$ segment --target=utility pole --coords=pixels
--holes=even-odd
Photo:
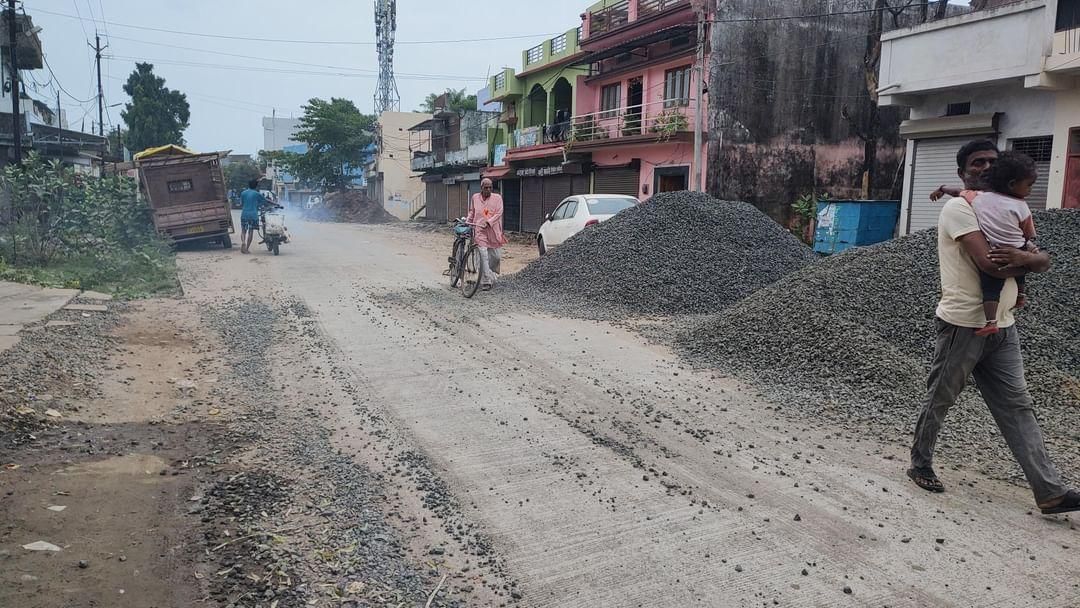
[[[56,119],[57,117],[56,125],[58,129],[62,129],[61,107],[60,92],[58,88],[56,93],[57,99],[56,98],[57,104],[57,110]]]
[[[98,126],[99,136],[104,136],[103,121],[104,112],[102,80],[101,71],[101,52],[107,46],[102,48],[99,35],[96,31],[95,36],[95,43],[92,47],[95,51],[97,76],[98,100],[98,111],[99,109]],[[11,3],[15,0],[9,0]]]
[[[20,84],[17,58],[16,17],[15,0],[8,0],[7,16],[9,37],[9,54],[11,73],[12,117],[13,121],[12,130],[14,141],[14,160],[17,165],[22,163],[22,138],[20,118],[20,98],[21,88]]]
[[[704,80],[706,72],[704,66],[706,41],[705,36],[705,22],[707,18],[707,10],[702,2],[697,2],[695,8],[697,12],[697,54],[694,66],[695,98],[693,167],[691,179],[691,190],[697,192],[704,192],[704,187],[702,159],[703,128],[703,94]]]

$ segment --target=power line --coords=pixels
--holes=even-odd
[[[248,37],[218,34],[211,34],[132,25],[116,22],[107,22],[102,19],[101,24],[107,24],[117,27],[208,38],[275,43],[330,45],[375,46],[379,43],[373,41],[340,41],[318,40],[280,39]],[[443,40],[396,41],[395,44],[416,45],[449,44],[483,42],[524,39],[529,38],[546,38],[556,34],[525,34],[519,35],[483,38]],[[35,12],[69,18],[78,18],[74,15],[41,9],[35,9]]]
[[[373,73],[377,73],[377,70],[344,66],[339,66],[323,64],[317,64],[256,56],[224,52],[210,49],[202,49],[117,36],[116,39],[150,45],[183,50],[230,57],[249,59],[260,61],[310,67]],[[481,80],[478,78],[455,75],[412,73],[398,73],[403,75],[468,80]]]
[[[77,98],[69,92],[60,84],[59,80],[47,59],[47,58],[43,52],[42,55],[43,61],[48,69],[51,76],[59,89],[66,95],[73,100],[81,104],[91,103],[96,98],[92,97],[85,100]]]
[[[369,73],[330,72],[280,68],[234,65],[149,58],[118,55],[109,55],[102,58],[113,60],[125,60],[139,62],[151,62],[155,64],[228,70],[233,71],[259,72],[281,74],[329,76],[357,78],[377,78],[377,74]],[[403,77],[410,80],[434,81],[456,80],[478,82],[484,79],[453,76],[428,75]]]

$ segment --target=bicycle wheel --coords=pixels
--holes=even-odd
[[[481,276],[481,260],[480,249],[474,245],[470,247],[464,257],[463,270],[461,282],[462,293],[467,298],[473,297],[480,288]]]
[[[465,242],[461,240],[456,240],[454,244],[452,255],[449,261],[449,268],[450,286],[454,288],[458,287],[461,280],[463,269],[463,264],[465,249]]]

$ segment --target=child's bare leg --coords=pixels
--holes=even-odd
[[[986,321],[986,325],[982,328],[976,331],[974,335],[981,336],[986,336],[998,333],[997,319],[998,301],[983,301],[984,314]]]

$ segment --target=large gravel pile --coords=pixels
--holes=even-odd
[[[586,316],[605,316],[615,314],[675,314],[715,312],[813,261],[812,251],[752,205],[744,203],[720,201],[702,193],[678,192],[658,194],[642,205],[624,211],[600,225],[586,229],[518,273],[506,283],[507,289],[542,305]]]
[[[859,427],[906,443],[921,402],[934,341],[934,312],[939,292],[935,230],[930,230],[902,239],[837,255],[789,276],[682,332],[677,339],[679,348],[693,360],[725,369],[750,379],[800,411],[823,415],[846,430]],[[1029,383],[1054,454],[1064,468],[1080,474],[1080,420],[1076,408],[1080,400],[1080,261],[1076,245],[1080,240],[1080,210],[1036,212],[1041,245],[1053,253],[1054,266],[1050,274],[1029,276],[1029,307],[1018,313]],[[950,416],[942,447],[999,473],[1015,474],[1010,458],[976,392],[971,389]]]
[[[305,209],[301,212],[306,219],[320,221],[373,224],[380,224],[398,222],[398,218],[387,212],[379,202],[369,199],[364,191],[354,190],[349,190],[342,192],[331,192],[325,196],[323,204],[310,209]]]

